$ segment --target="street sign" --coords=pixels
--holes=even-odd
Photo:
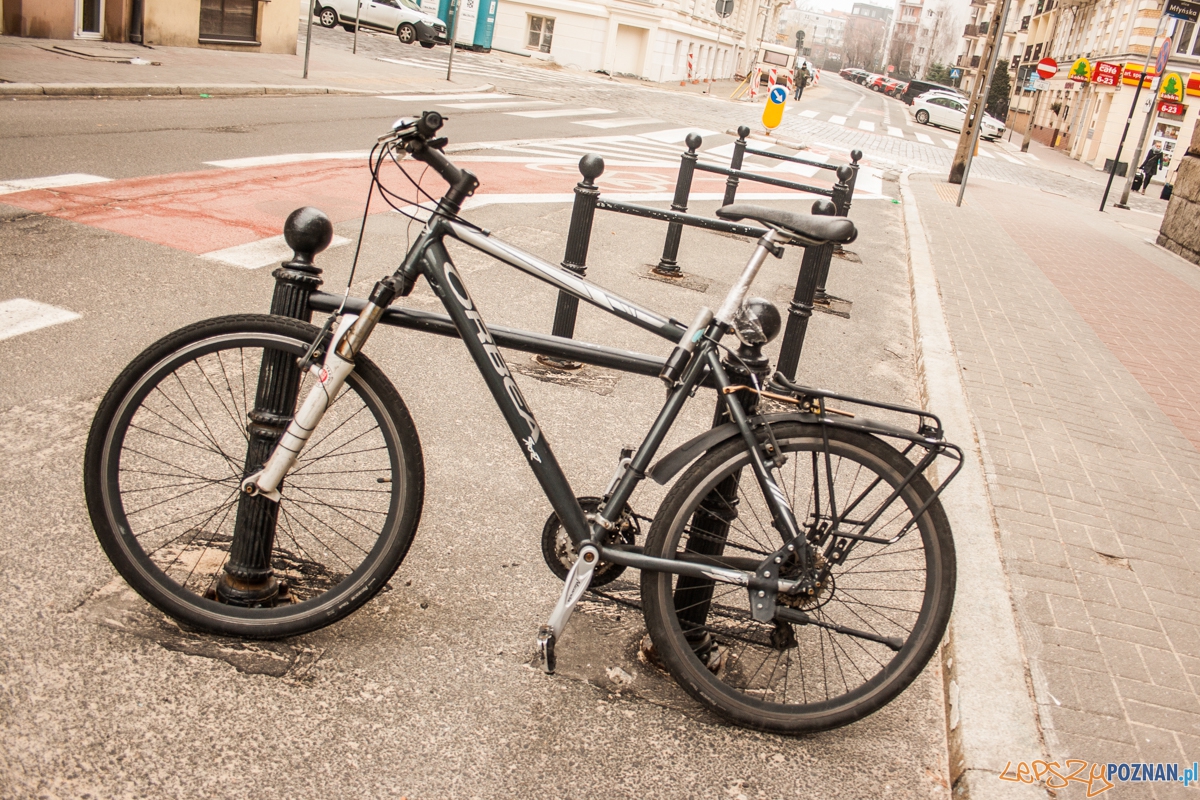
[[[1165,12],[1167,16],[1189,21],[1193,23],[1200,22],[1200,3],[1189,0],[1167,0]]]
[[[956,68],[950,71],[950,79],[957,80],[961,75],[961,71]]]
[[[1048,89],[1050,85],[1048,81],[1042,80],[1031,76],[1023,90],[1027,92],[1040,91]]]
[[[893,73],[895,69],[894,65],[888,65],[886,69],[887,74],[888,73]]]
[[[1090,64],[1086,58],[1079,58],[1074,62],[1069,73],[1069,78],[1071,81],[1085,83],[1090,82],[1092,75],[1092,69]]]
[[[1178,101],[1182,101],[1183,97],[1185,84],[1180,76],[1175,73],[1166,73],[1160,82],[1159,91],[1159,95],[1164,99]]]
[[[1172,41],[1170,37],[1166,37],[1163,42],[1158,56],[1156,62],[1156,67],[1155,72],[1160,75],[1164,70],[1167,64],[1170,54]]]
[[[774,129],[781,123],[787,97],[787,91],[782,85],[776,85],[770,89],[762,117],[762,123],[768,131]]]
[[[1055,76],[1058,70],[1058,64],[1053,58],[1044,58],[1038,62],[1036,69],[1037,74],[1044,79],[1049,79]]]
[[[736,0],[716,0],[715,9],[717,15],[722,18],[728,17],[732,12]]]

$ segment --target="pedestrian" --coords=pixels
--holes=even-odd
[[[810,73],[806,62],[800,62],[800,65],[795,68],[794,72],[795,100],[798,101],[802,98],[803,91],[810,79]]]
[[[1157,143],[1154,143],[1141,166],[1144,175],[1141,192],[1144,195],[1151,180],[1154,176],[1163,166],[1163,152],[1160,148]]]

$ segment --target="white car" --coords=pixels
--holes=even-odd
[[[909,110],[918,123],[935,125],[961,131],[965,123],[968,103],[965,98],[947,93],[930,92],[916,98]],[[1005,131],[1005,123],[985,113],[983,119],[980,134],[982,138],[995,140],[1000,138]]]
[[[316,16],[321,25],[330,28],[340,24],[347,30],[353,30],[356,16],[361,8],[360,27],[395,33],[402,43],[408,44],[418,42],[424,47],[431,48],[436,44],[446,44],[448,40],[446,25],[441,19],[422,11],[416,0],[339,0],[326,0],[319,3],[315,11]]]

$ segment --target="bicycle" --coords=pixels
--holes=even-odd
[[[375,326],[403,312],[389,307],[424,278],[438,295],[554,510],[542,534],[544,556],[565,586],[537,641],[537,659],[548,673],[555,669],[555,648],[580,597],[631,567],[640,569],[642,611],[659,660],[689,694],[725,719],[752,728],[794,735],[846,725],[882,707],[907,687],[935,653],[951,611],[955,581],[954,545],[939,496],[961,466],[962,451],[944,439],[940,421],[927,412],[810,389],[772,372],[760,348],[780,330],[779,314],[766,302],[746,298],[767,255],[782,256],[784,244],[812,247],[851,242],[857,234],[851,221],[746,205],[726,206],[719,216],[766,225],[747,264],[716,312],[703,307],[687,327],[517,249],[462,219],[458,212],[479,181],[446,159],[439,114],[427,111],[417,120],[399,120],[373,151],[373,190],[384,158],[413,156],[450,184],[394,274],[377,282],[366,302],[343,296],[322,327],[273,315],[231,315],[188,325],[149,347],[121,373],[98,408],[85,453],[85,494],[98,539],[118,571],[146,600],[186,626],[224,635],[273,639],[311,631],[346,617],[386,586],[413,541],[423,502],[423,462],[417,430],[396,388],[362,351]],[[674,343],[659,372],[668,392],[659,415],[636,450],[625,450],[602,496],[577,499],[508,368],[493,336],[444,247],[447,236]],[[684,404],[701,386],[718,391],[718,424],[654,463],[656,453]],[[629,499],[647,475],[664,485],[675,478],[642,545]],[[916,430],[870,422],[826,405],[833,399],[916,416]],[[587,343],[588,351],[644,372],[646,357]],[[941,456],[957,464],[935,490],[924,473]],[[762,397],[795,406],[794,412],[758,414]],[[720,342],[731,330],[743,342],[736,352]],[[884,439],[907,442],[901,451]]]

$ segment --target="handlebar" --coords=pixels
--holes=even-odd
[[[445,138],[434,138],[446,119],[437,111],[424,111],[418,120],[401,119],[394,124],[391,132],[379,140],[384,143],[399,142],[405,151],[434,169],[451,186],[438,205],[441,210],[456,214],[464,200],[472,195],[479,184],[477,177],[469,171],[458,168],[447,158],[442,150],[447,143]]]

